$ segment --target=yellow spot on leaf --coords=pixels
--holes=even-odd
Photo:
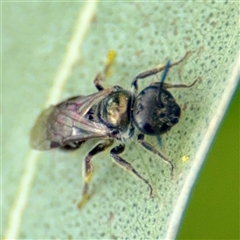
[[[187,162],[189,159],[189,157],[185,155],[182,157],[182,162]]]
[[[110,76],[112,73],[111,69],[110,69],[116,58],[116,51],[112,50],[109,50],[108,54],[107,55],[106,65],[104,71],[104,72],[106,76]]]

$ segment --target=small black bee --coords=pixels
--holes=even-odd
[[[48,150],[54,148],[68,149],[73,150],[78,148],[86,141],[93,138],[104,139],[104,141],[98,144],[89,152],[85,158],[84,167],[84,184],[83,195],[78,207],[81,208],[89,198],[88,191],[90,181],[93,174],[93,167],[91,163],[91,158],[112,145],[115,139],[122,142],[110,151],[111,156],[116,163],[125,169],[132,172],[149,186],[150,190],[150,196],[153,197],[153,189],[150,183],[137,172],[131,164],[119,156],[125,149],[125,141],[133,136],[135,127],[141,132],[138,136],[138,141],[142,146],[160,157],[171,166],[171,175],[175,166],[167,158],[151,145],[144,140],[144,134],[148,135],[157,136],[165,133],[178,123],[181,113],[181,109],[167,88],[188,88],[193,86],[197,82],[198,78],[190,85],[173,85],[164,82],[168,72],[171,67],[180,63],[188,56],[189,52],[180,60],[171,64],[169,60],[166,65],[142,72],[134,78],[131,85],[132,91],[126,90],[119,86],[115,86],[111,88],[106,89],[99,83],[102,79],[102,74],[98,74],[93,83],[99,92],[86,96],[79,96],[67,99],[55,106],[52,106],[43,112],[38,118],[31,132],[31,145],[34,149],[41,150]],[[164,69],[163,75],[160,81],[152,83],[138,94],[138,80],[154,75]],[[106,74],[113,60],[109,60],[103,73]]]

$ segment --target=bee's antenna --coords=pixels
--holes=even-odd
[[[165,80],[169,70],[171,66],[171,63],[169,59],[168,62],[166,64],[165,69],[162,76],[160,83],[160,87],[161,89]]]
[[[158,98],[161,99],[161,95],[160,97],[161,93],[161,89],[163,86],[165,80],[167,76],[169,70],[171,66],[171,63],[169,59],[168,62],[166,64],[164,72],[163,72],[159,87],[159,93]]]

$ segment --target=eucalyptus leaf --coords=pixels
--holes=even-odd
[[[239,15],[237,2],[162,2],[89,2],[20,2],[2,2],[2,159],[2,184],[3,194],[2,201],[3,230],[2,237],[28,239],[51,239],[55,238],[72,239],[150,239],[175,238],[185,208],[195,182],[217,129],[239,80]],[[179,122],[169,133],[161,136],[162,147],[156,138],[146,138],[157,148],[162,149],[175,166],[174,176],[170,177],[170,168],[164,161],[153,154],[144,150],[135,140],[127,142],[123,158],[129,161],[154,187],[154,199],[150,198],[148,187],[140,180],[111,162],[109,151],[99,154],[93,159],[94,175],[91,184],[92,197],[80,211],[76,206],[80,199],[83,185],[82,174],[82,163],[85,155],[97,142],[91,140],[75,152],[63,152],[56,150],[41,153],[31,149],[29,143],[29,133],[37,117],[42,110],[66,98],[78,95],[87,95],[96,91],[93,84],[94,76],[103,70],[108,50],[116,50],[117,57],[110,74],[103,83],[106,88],[117,84],[129,90],[132,79],[140,72],[165,63],[169,58],[172,62],[180,60],[189,50],[192,55],[182,63],[170,69],[166,82],[190,84],[198,77],[202,79],[190,89],[172,89],[171,93],[184,111]],[[161,76],[153,77],[140,81],[140,90]]]

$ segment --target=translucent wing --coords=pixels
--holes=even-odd
[[[90,120],[85,117],[88,112],[92,107],[92,106],[97,104],[103,99],[110,94],[114,90],[110,88],[87,96],[81,96],[69,99],[55,106],[52,106],[45,110],[41,113],[31,131],[30,140],[31,145],[34,149],[41,150],[46,150],[58,147],[62,147],[70,142],[83,142],[91,138],[102,138],[110,136],[110,130],[106,125]]]

